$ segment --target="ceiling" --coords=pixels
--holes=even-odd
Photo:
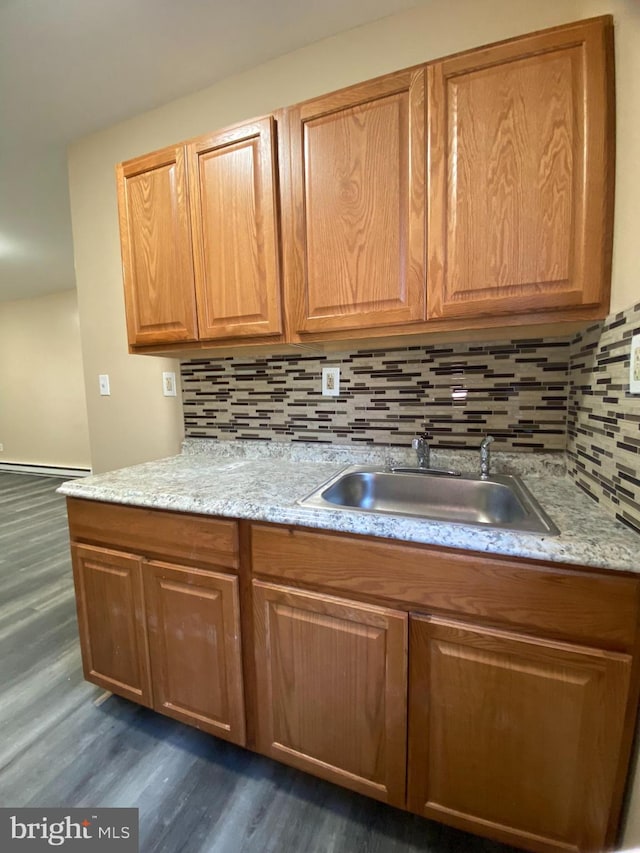
[[[0,301],[26,298],[75,287],[67,178],[66,147],[72,140],[207,86],[220,79],[336,33],[416,5],[417,0],[130,0],[0,0]]]

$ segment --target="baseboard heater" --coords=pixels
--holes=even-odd
[[[91,469],[81,468],[73,468],[54,466],[11,463],[0,463],[0,471],[56,477],[66,477],[70,478],[83,477],[87,476],[91,474]]]

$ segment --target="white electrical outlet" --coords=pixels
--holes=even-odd
[[[176,376],[175,372],[163,372],[162,376],[163,380],[163,392],[164,396],[170,397],[174,397],[177,395],[176,388]]]
[[[99,378],[99,391],[100,395],[105,396],[110,396],[110,388],[109,375],[105,374],[101,374],[98,378]]]
[[[322,396],[339,396],[340,390],[340,367],[322,367]]]
[[[631,341],[630,362],[630,387],[629,389],[631,394],[640,394],[640,334],[632,337]]]

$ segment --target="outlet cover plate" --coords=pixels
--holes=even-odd
[[[340,390],[340,367],[322,367],[322,396],[339,396]]]
[[[163,380],[163,395],[169,397],[173,397],[177,396],[176,385],[176,376],[175,372],[163,372],[162,376]]]

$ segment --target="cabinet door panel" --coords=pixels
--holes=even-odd
[[[151,662],[156,710],[241,745],[245,744],[245,729],[241,658],[238,580],[233,576],[184,568],[157,562],[147,562],[144,566],[144,582]]]
[[[292,198],[286,250],[289,276],[294,276],[293,319],[295,333],[317,332],[411,322],[425,317],[425,71],[418,69],[392,75],[308,102],[289,111]]]
[[[188,146],[193,227],[194,231],[196,282],[200,338],[272,335],[282,332],[281,309],[276,160],[275,155],[275,120],[269,117],[196,140]]]
[[[537,310],[606,303],[608,299],[611,228],[611,194],[607,184],[612,155],[609,136],[612,132],[607,86],[610,29],[601,19],[463,54],[433,65],[429,70],[431,183],[429,245],[429,317],[438,318]]]
[[[254,581],[257,686],[259,713],[258,749],[271,757],[383,801],[403,806],[405,789],[406,709],[406,615],[397,611],[358,604]]]
[[[417,813],[533,850],[603,850],[610,814],[629,686],[630,656],[606,652],[482,628],[473,628],[435,618],[411,619],[409,755],[409,807]]]
[[[186,166],[183,146],[173,147],[121,164],[117,167],[118,195],[128,337],[130,345],[172,343],[197,339],[197,324],[191,237],[188,211]]]
[[[76,597],[84,673],[88,680],[124,697],[151,707],[152,698],[146,637],[145,633],[141,570],[142,558],[94,547],[73,545],[72,552]]]

